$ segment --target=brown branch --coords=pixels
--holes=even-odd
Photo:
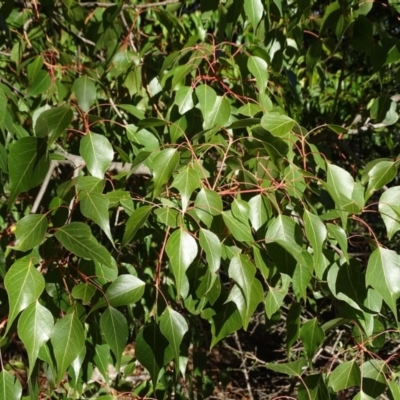
[[[155,7],[159,7],[173,4],[177,4],[181,2],[181,0],[166,0],[162,1],[153,3],[137,4],[138,5],[130,4],[124,4],[121,9],[145,9]],[[80,6],[88,8],[94,7],[98,7],[105,8],[116,6],[117,5],[112,3],[92,2],[86,2],[84,3],[80,3]]]

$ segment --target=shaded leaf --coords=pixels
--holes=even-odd
[[[202,189],[197,195],[194,205],[196,214],[207,227],[210,227],[214,216],[221,214],[223,207],[221,198],[215,191],[207,189]]]
[[[222,214],[223,219],[229,231],[235,239],[241,242],[252,242],[253,238],[249,224],[245,224],[233,216],[232,211],[224,211]]]
[[[323,342],[325,338],[324,332],[320,326],[316,318],[310,320],[303,324],[300,330],[300,337],[303,343],[305,351],[311,364],[312,359],[319,347]]]
[[[219,341],[223,339],[230,334],[236,331],[242,327],[242,319],[240,314],[236,306],[233,302],[229,302],[223,305],[219,311],[211,318],[211,327],[212,335],[211,348],[215,346]]]
[[[10,196],[8,202],[8,208],[10,208],[19,194],[22,192],[27,191],[40,184],[43,180],[49,168],[50,163],[46,148],[47,147],[46,140],[33,137],[23,137],[13,144],[10,148],[8,160],[8,165],[10,184]]]
[[[125,230],[122,241],[122,246],[127,245],[134,237],[139,229],[145,224],[150,213],[153,207],[149,206],[143,206],[136,209],[130,216],[126,223]]]
[[[154,385],[158,382],[159,374],[162,368],[170,361],[171,361],[174,355],[172,349],[169,345],[167,340],[161,332],[157,324],[152,322],[140,330],[136,338],[136,356],[138,360],[149,372]]]
[[[175,361],[178,365],[179,361],[180,351],[180,347],[183,337],[189,328],[187,323],[185,319],[182,315],[168,307],[167,307],[164,312],[160,318],[160,329],[163,335],[166,337],[173,352]]]
[[[73,287],[71,294],[75,299],[81,299],[83,305],[87,305],[96,292],[96,287],[93,285],[89,283],[80,283]]]
[[[121,360],[122,353],[127,343],[128,337],[128,325],[125,316],[121,312],[116,309],[112,307],[108,307],[105,311],[100,318],[100,326],[105,338],[106,342],[110,347],[114,354],[116,359],[116,367],[118,371]]]
[[[293,362],[283,363],[280,364],[276,363],[268,363],[267,362],[266,367],[271,370],[279,373],[291,376],[301,376],[307,368],[308,364],[308,362],[303,358],[299,358],[299,359]]]
[[[174,180],[171,186],[177,188],[181,196],[182,207],[182,211],[185,212],[188,206],[189,201],[190,197],[194,190],[201,186],[201,182],[198,174],[192,166],[187,166],[176,175],[175,174]]]

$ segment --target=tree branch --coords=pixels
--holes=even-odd
[[[172,4],[177,4],[181,2],[181,0],[166,0],[162,1],[153,3],[137,4],[136,5],[132,4],[124,4],[121,9],[146,9],[148,8],[164,6]],[[112,3],[92,2],[86,2],[84,3],[80,3],[80,6],[87,8],[95,7],[99,7],[106,8],[115,6],[116,5]]]

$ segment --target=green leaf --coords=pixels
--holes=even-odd
[[[292,282],[293,290],[296,296],[298,303],[302,298],[305,302],[307,298],[307,289],[312,277],[313,271],[313,263],[311,263],[306,266],[306,265],[297,264],[294,272],[292,278]],[[315,272],[318,277],[320,276],[319,272],[324,270],[320,268]],[[323,260],[323,255],[322,258]]]
[[[182,207],[182,211],[185,212],[188,206],[189,201],[190,197],[194,190],[201,186],[201,182],[198,174],[192,166],[187,166],[176,175],[175,175],[173,183],[171,186],[177,188],[181,196]]]
[[[366,194],[366,198],[369,198],[373,192],[380,189],[385,185],[390,182],[396,177],[397,173],[397,168],[395,162],[387,161],[381,161],[374,165],[372,169],[368,173],[369,180]]]
[[[77,191],[80,192],[82,191],[99,193],[100,194],[102,193],[104,189],[105,181],[104,179],[100,179],[92,176],[80,176],[76,178],[76,183]],[[116,190],[115,191],[107,193],[107,197],[114,194],[119,191]]]
[[[68,367],[81,352],[84,348],[85,344],[85,333],[82,324],[77,316],[75,312],[74,312],[57,320],[51,334],[51,342],[53,349],[54,355],[57,365],[57,382],[61,381]]]
[[[390,241],[394,234],[400,230],[400,217],[396,207],[400,207],[400,186],[396,186],[388,189],[389,190],[384,191],[380,198],[379,203],[379,211],[386,227],[388,238]]]
[[[116,309],[112,307],[108,307],[105,311],[100,318],[100,326],[105,338],[106,342],[110,347],[114,354],[116,359],[116,367],[118,371],[121,361],[122,353],[127,343],[128,339],[128,325],[125,316],[121,312]]]
[[[308,363],[305,359],[301,357],[297,360],[293,362],[284,363],[280,364],[276,363],[268,363],[266,364],[266,368],[279,373],[291,376],[295,376],[300,377],[304,372],[307,369]]]
[[[35,268],[33,263],[34,257],[30,255],[16,260],[7,273],[4,280],[4,285],[6,289],[9,301],[9,312],[7,326],[7,331],[9,330],[13,322],[19,313],[39,298],[45,287],[45,281],[41,273]]]
[[[241,289],[245,298],[246,302],[249,303],[251,296],[251,292],[256,271],[256,268],[247,255],[240,254],[232,258],[229,266],[228,273],[229,277],[235,281]]]
[[[37,96],[47,91],[51,85],[51,79],[47,71],[41,70],[37,75],[32,81],[30,84],[29,90],[28,92],[29,96]]]
[[[215,346],[219,341],[223,339],[230,334],[238,330],[242,327],[242,319],[240,314],[236,306],[233,302],[229,302],[223,305],[218,311],[211,319],[211,325],[212,335],[211,348]]]
[[[268,83],[268,66],[267,62],[263,59],[259,57],[254,56],[250,56],[247,63],[247,66],[252,75],[256,78],[257,86],[260,91],[265,91]]]
[[[245,224],[233,216],[232,211],[224,211],[222,214],[223,220],[229,231],[235,239],[241,242],[253,242],[253,238],[249,224]]]
[[[314,269],[319,277],[320,266],[322,262],[323,255],[322,248],[323,250],[323,245],[327,237],[327,230],[324,224],[319,217],[306,210],[303,215],[303,219],[306,235],[313,249],[313,253]]]
[[[231,301],[235,303],[241,316],[243,328],[245,330],[247,330],[248,326],[255,311],[258,305],[262,302],[264,297],[263,288],[260,281],[258,279],[254,279],[252,285],[251,292],[251,296],[246,302],[246,300],[241,289],[236,285],[233,286],[226,302]]]
[[[178,296],[182,296],[182,298],[186,298],[189,291],[189,284],[186,272],[190,265],[195,259],[198,252],[198,248],[196,240],[187,232],[181,228],[173,232],[168,239],[166,246],[166,252],[169,258],[171,270],[175,278],[177,292]]]
[[[101,344],[103,345],[96,345],[95,350],[95,354],[93,358],[94,363],[103,377],[106,383],[110,382],[109,381],[109,377],[108,370],[110,362],[110,349],[109,345],[105,344]]]
[[[169,207],[163,207],[161,208],[157,208],[154,212],[154,213],[157,217],[157,221],[161,222],[163,224],[172,228],[175,228],[182,225],[181,219],[182,215],[182,214],[177,211],[176,209]]]
[[[223,207],[221,198],[215,191],[207,189],[202,189],[197,195],[194,205],[196,214],[204,224],[208,227],[210,227],[214,216],[221,214]]]
[[[332,237],[336,240],[347,262],[349,262],[349,258],[347,250],[348,250],[348,244],[346,232],[340,226],[328,223],[327,226],[329,234]]]
[[[7,98],[3,90],[0,87],[0,126],[4,126],[3,125],[5,121],[7,109]]]
[[[72,90],[75,95],[78,105],[83,112],[88,113],[90,109],[94,103],[96,99],[96,87],[93,81],[86,76],[83,76],[77,79],[76,79],[73,85]]]
[[[175,103],[178,107],[179,113],[183,115],[184,114],[188,111],[194,108],[193,94],[193,90],[191,87],[183,86],[177,90],[175,97]]]
[[[300,337],[303,343],[305,352],[306,352],[310,363],[311,363],[313,357],[320,346],[323,342],[325,338],[324,332],[320,326],[317,319],[315,318],[310,320],[303,324],[300,330]]]
[[[250,207],[250,213],[249,218],[251,222],[253,229],[257,231],[267,222],[271,213],[271,207],[267,197],[260,194],[251,198],[248,203]]]
[[[46,140],[33,137],[23,137],[10,146],[10,150],[8,160],[8,165],[10,185],[10,196],[8,202],[8,208],[10,209],[15,200],[20,193],[29,190],[42,182],[50,166],[50,162],[46,148],[47,147]]]
[[[31,375],[36,361],[38,357],[40,347],[50,339],[51,334],[54,324],[54,320],[51,312],[37,301],[36,301],[23,311],[18,322],[18,334],[27,351],[29,360],[29,376]]]
[[[87,259],[95,260],[108,267],[114,269],[115,267],[115,261],[105,247],[99,244],[92,234],[89,226],[81,222],[71,222],[71,223],[62,227],[57,229],[55,236],[65,248],[79,257]]]
[[[7,371],[7,370],[3,369],[0,373],[0,394],[3,399],[12,400],[20,400],[22,395],[22,387],[17,377]]]
[[[145,224],[150,213],[153,207],[150,206],[143,206],[136,209],[131,215],[127,221],[126,224],[125,230],[122,241],[122,247],[126,246],[134,237],[139,229]]]
[[[269,319],[279,310],[283,303],[284,299],[286,296],[288,292],[288,288],[284,286],[282,287],[270,287],[265,302],[265,307],[267,316]]]
[[[351,361],[345,362],[337,366],[333,372],[329,375],[328,379],[328,383],[331,388],[336,392],[355,386],[359,386],[361,383],[361,372],[357,363],[356,358]]]
[[[169,345],[167,340],[161,332],[159,326],[153,322],[148,324],[141,330],[139,332],[136,338],[135,353],[137,360],[149,371],[154,387],[158,381],[160,371],[174,356],[172,349]]]
[[[167,307],[162,315],[160,319],[160,329],[163,335],[166,337],[173,352],[175,361],[178,365],[179,361],[180,351],[180,346],[184,335],[189,329],[188,325],[184,317],[179,313],[175,311],[169,307]]]
[[[93,192],[82,191],[79,193],[80,207],[81,211],[84,216],[90,219],[98,225],[104,232],[112,244],[113,240],[111,232],[108,212],[109,206],[109,201],[105,195],[99,193]]]
[[[370,286],[376,290],[390,308],[394,315],[397,322],[398,318],[396,302],[400,295],[400,256],[395,251],[382,248],[383,247],[378,247],[371,255],[368,262],[366,274],[366,285]]]
[[[348,172],[341,168],[337,166],[327,163],[327,182],[326,186],[328,191],[335,203],[339,209],[344,209],[352,202],[352,198],[355,185],[354,179]]]
[[[210,273],[210,280],[208,283],[208,287],[207,292],[212,288],[214,283],[217,278],[217,273],[220,267],[221,260],[222,248],[221,243],[218,237],[212,232],[208,230],[201,228],[199,236],[199,244],[206,254],[207,265],[209,269]]]
[[[271,112],[271,113],[264,114],[261,120],[261,126],[265,129],[269,131],[272,135],[278,137],[282,137],[289,133],[292,129],[296,122],[287,116],[275,113]]]
[[[154,158],[152,165],[154,184],[154,189],[153,198],[159,195],[162,189],[162,186],[168,181],[175,170],[180,160],[180,156],[176,149],[171,148],[167,148],[159,152]]]
[[[318,374],[314,374],[303,377],[298,390],[298,400],[331,400],[331,395],[330,397],[329,391],[324,379],[324,374],[320,373]]]
[[[73,115],[72,110],[68,107],[64,106],[60,106],[43,112],[38,116],[35,123],[34,130],[37,137],[49,137],[49,145],[55,140],[62,134],[63,134],[72,121]]]
[[[112,283],[108,288],[105,295],[106,301],[113,307],[118,307],[123,305],[127,305],[135,303],[141,299],[144,293],[145,282],[136,277],[132,275],[124,274],[119,276]]]
[[[75,299],[81,299],[83,305],[87,305],[96,292],[96,287],[93,285],[89,283],[80,283],[73,287],[71,294]]]
[[[301,243],[301,232],[298,226],[292,218],[283,215],[279,215],[271,224],[268,229],[266,235],[266,243],[275,242],[287,250],[296,259],[301,263],[306,265],[307,264],[302,255],[302,249],[299,243]]]
[[[244,0],[244,10],[246,15],[253,27],[254,31],[255,31],[257,27],[263,16],[264,10],[261,0]]]
[[[103,179],[105,173],[108,169],[113,159],[114,155],[113,147],[105,136],[98,134],[89,132],[81,139],[79,151],[86,164],[89,171],[96,178]]]
[[[18,221],[15,227],[15,232],[16,240],[15,244],[13,248],[20,251],[27,251],[39,245],[43,242],[46,232],[48,224],[46,215],[35,214],[31,214],[24,217]]]

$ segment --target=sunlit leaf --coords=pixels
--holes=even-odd
[[[351,360],[338,365],[332,373],[328,377],[329,386],[336,392],[355,386],[359,386],[361,382],[361,372],[356,359]]]
[[[75,80],[72,89],[74,93],[77,100],[79,106],[83,112],[87,113],[90,109],[94,103],[96,99],[96,87],[93,81],[89,77],[85,75]]]
[[[180,156],[176,149],[169,148],[161,151],[156,155],[153,161],[152,165],[154,184],[154,192],[153,197],[158,196],[162,189],[162,186],[168,181],[178,164],[180,160]]]
[[[16,250],[27,251],[35,247],[43,242],[46,232],[48,224],[46,215],[35,214],[31,214],[24,217],[17,222],[15,232],[16,242],[13,248]]]

